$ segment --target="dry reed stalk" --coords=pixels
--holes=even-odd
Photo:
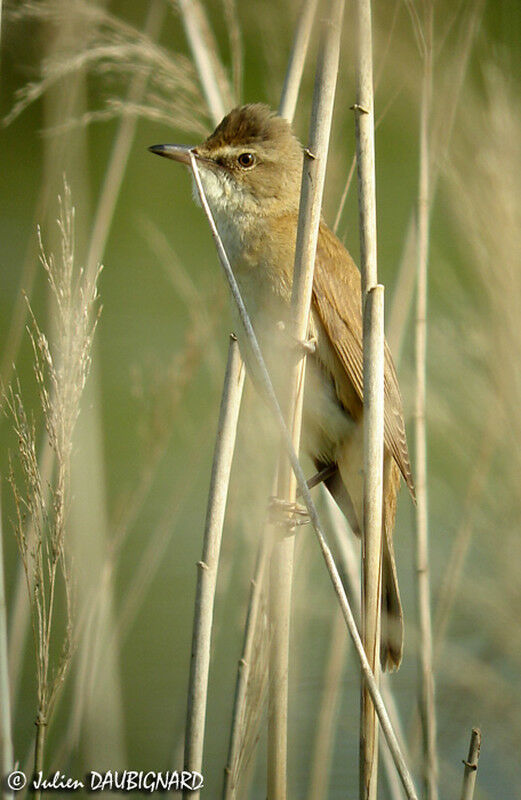
[[[343,212],[357,163],[356,150],[355,150],[348,173],[332,228],[333,232],[337,234]],[[386,62],[390,49],[397,19],[402,0],[397,0],[396,2],[391,24],[388,33],[386,47],[381,59],[379,71],[374,83],[376,92],[381,78],[384,73]],[[380,116],[375,123],[375,130],[385,116],[386,112],[392,103],[392,98]]]
[[[228,108],[232,105],[231,93],[217,53],[216,44],[203,8],[197,0],[177,0],[187,38],[210,115],[215,126],[224,116]]]
[[[6,776],[14,767],[13,746],[11,724],[11,708],[9,678],[8,659],[7,615],[4,574],[3,536],[2,513],[2,504],[0,495],[0,778],[3,782]],[[2,798],[12,798],[13,794],[4,784],[2,790]]]
[[[461,800],[473,800],[475,787],[477,776],[479,758],[482,738],[480,729],[474,728],[471,734],[470,744],[467,759],[463,762],[465,766],[461,795]]]
[[[360,245],[362,284],[364,400],[364,508],[362,562],[362,637],[371,668],[377,682],[379,673],[380,605],[381,600],[382,556],[384,370],[383,287],[378,285],[377,270],[376,194],[375,181],[374,124],[371,0],[357,0],[356,104],[355,110],[359,211]],[[360,728],[360,800],[375,800],[377,791],[378,745],[378,730],[376,716],[367,688],[362,682]]]
[[[322,494],[339,558],[343,579],[352,602],[356,619],[359,621],[361,617],[361,578],[359,568],[359,557],[356,552],[352,534],[342,513],[327,490],[323,487]],[[381,678],[381,685],[380,690],[391,721],[402,750],[408,760],[403,730],[396,703],[388,676],[384,674]],[[388,789],[392,800],[402,800],[403,793],[399,778],[386,740],[382,749],[382,757]],[[339,641],[338,648],[342,647]],[[339,673],[336,678],[341,678]]]
[[[225,376],[212,469],[204,535],[202,560],[198,562],[198,570],[194,616],[185,741],[184,769],[201,773],[203,753],[211,638],[215,590],[226,503],[245,373],[236,338],[232,336],[230,340],[229,356]],[[188,791],[183,795],[187,797],[199,797],[199,790],[194,793]]]
[[[364,313],[364,362],[364,531],[362,543],[362,599],[361,618],[364,645],[377,682],[379,674],[380,626],[380,607],[382,584],[382,537],[383,474],[384,366],[384,287],[378,284],[367,291]],[[378,732],[375,712],[366,689],[362,687],[361,697],[360,790],[361,799],[373,800],[377,794],[378,743]]]
[[[247,720],[247,692],[253,665],[255,640],[258,635],[258,625],[262,604],[262,596],[265,589],[265,577],[269,545],[271,544],[271,538],[266,530],[261,539],[250,589],[250,593],[244,631],[243,645],[238,667],[233,706],[229,746],[226,766],[224,770],[224,778],[222,800],[236,800],[240,777],[241,759],[245,753],[244,739],[246,734]]]
[[[279,106],[279,114],[290,122],[293,121],[299,92],[311,33],[316,12],[318,0],[304,0],[296,27],[292,48],[287,68]]]
[[[423,777],[427,800],[437,800],[438,769],[436,739],[436,712],[435,708],[428,538],[427,461],[427,441],[425,408],[426,398],[427,280],[429,241],[430,171],[430,125],[432,105],[433,5],[427,2],[423,35],[423,74],[420,115],[420,150],[417,243],[418,247],[416,325],[415,341],[416,359],[416,399],[415,432],[416,457],[415,461],[417,490],[415,555],[417,582],[419,639],[419,702],[422,725],[423,759]]]
[[[330,548],[327,541],[301,465],[293,447],[291,436],[288,429],[250,319],[204,191],[196,160],[191,153],[191,166],[199,198],[210,227],[221,265],[236,305],[255,364],[258,369],[258,378],[285,444],[292,467],[296,475],[299,491],[307,510],[336,595],[342,609],[347,628],[354,644],[359,661],[395,764],[406,793],[408,800],[417,800],[418,796],[399,743],[369,664],[343,584]]]
[[[292,316],[290,335],[296,341],[304,342],[307,338],[313,281],[315,256],[317,245],[339,59],[344,0],[333,0],[329,8],[328,17],[324,23],[320,42],[311,115],[308,147],[304,152],[304,158],[292,288],[291,307]],[[274,540],[270,566],[270,671],[268,725],[268,784],[267,791],[269,800],[285,800],[287,792],[288,665],[294,542],[294,535],[281,535],[279,530],[279,536]],[[293,362],[289,362],[286,417],[294,451],[298,452],[300,443],[306,352],[302,347]],[[296,478],[284,449],[279,462],[278,497],[290,507],[296,502]]]

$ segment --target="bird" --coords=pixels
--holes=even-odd
[[[282,332],[289,318],[303,160],[303,148],[288,121],[261,102],[232,108],[203,143],[194,147],[169,144],[150,146],[150,152],[190,166],[190,152],[196,160],[208,202],[276,386],[282,380],[285,362],[280,354],[287,345]],[[321,218],[317,245],[309,329],[314,345],[307,358],[302,429],[302,442],[324,483],[343,512],[356,536],[362,535],[363,517],[363,368],[361,274],[346,248]],[[402,477],[414,500],[415,492],[407,444],[401,394],[390,350],[385,341],[384,368],[384,417],[382,607],[380,658],[382,669],[393,672],[400,666],[403,650],[403,616],[393,543],[397,496]]]

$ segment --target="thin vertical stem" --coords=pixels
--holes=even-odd
[[[184,759],[185,769],[200,772],[202,767],[209,670],[211,636],[217,572],[229,481],[244,380],[244,368],[234,336],[230,343],[229,356],[222,397],[218,433],[215,447],[203,545],[203,556],[198,565],[199,569],[196,593],[188,696]],[[220,64],[212,47],[212,38],[204,12],[197,0],[178,0],[186,34],[212,121],[216,125],[226,113],[225,91],[223,92],[223,75],[219,83]],[[194,793],[185,792],[183,796],[194,797]]]
[[[215,65],[215,60],[212,56],[212,51],[208,44],[209,31],[207,31],[207,24],[204,13],[197,0],[178,0],[178,3],[190,48],[199,77],[203,92],[213,123],[217,124],[224,116],[227,110],[224,100],[222,89],[217,79]]]
[[[383,287],[377,287],[377,252],[373,80],[371,4],[370,0],[356,0],[357,23],[356,90],[355,110],[362,291],[364,366],[364,513],[362,559],[362,637],[372,671],[377,682],[379,673],[379,656],[382,538],[383,438],[383,378],[384,374],[383,339]],[[378,745],[378,731],[376,715],[366,686],[362,682],[360,734],[360,799],[375,800],[377,789]]]
[[[367,292],[364,313],[364,328],[367,332],[364,338],[363,364],[364,371],[364,532],[362,543],[362,630],[365,649],[376,680],[379,676],[380,625],[380,606],[382,582],[382,538],[381,534],[383,490],[382,480],[383,450],[384,389],[383,382],[384,360],[384,287],[378,284]],[[377,798],[378,734],[376,714],[366,686],[362,683],[361,704],[360,766],[360,797],[364,799]]]
[[[432,49],[433,7],[430,1],[426,7],[424,36],[425,42],[423,79],[420,118],[420,151],[417,242],[418,246],[416,328],[415,346],[416,354],[416,408],[415,431],[417,496],[416,519],[416,560],[419,630],[419,650],[418,657],[420,688],[419,704],[422,727],[423,757],[423,775],[427,800],[438,800],[438,764],[436,744],[436,720],[434,690],[433,657],[428,541],[427,455],[426,412],[427,279],[429,244],[430,166],[429,138],[432,92]]]
[[[360,621],[361,613],[361,584],[358,560],[353,541],[352,533],[348,528],[345,517],[323,485],[323,495],[334,539],[339,556],[340,565],[344,581],[353,606],[356,618]],[[395,699],[387,676],[383,674],[380,690],[392,723],[401,747],[405,750],[403,730]],[[394,800],[402,800],[403,794],[398,773],[395,768],[391,751],[387,745],[382,750],[382,759],[390,797]]]
[[[239,661],[232,716],[232,721],[227,763],[224,772],[223,800],[235,800],[238,787],[239,775],[239,758],[244,732],[246,709],[247,688],[251,670],[256,631],[263,590],[269,538],[266,530],[261,541],[251,584],[250,594],[244,632],[243,647]]]
[[[339,61],[341,29],[344,4],[343,0],[333,0],[323,28],[318,58],[310,125],[309,144],[304,157],[291,301],[292,319],[292,337],[298,342],[307,339],[314,269],[333,109]],[[268,800],[285,800],[287,791],[287,741],[289,640],[294,537],[286,535],[278,538],[273,545],[270,570],[270,670],[268,730]],[[298,452],[300,443],[306,351],[302,347],[289,369],[289,374],[286,416],[294,450]],[[297,482],[284,448],[279,465],[278,496],[289,504],[295,503]]]
[[[356,102],[354,106],[356,131],[356,154],[357,158],[361,264],[362,284],[362,300],[364,304],[368,290],[377,284],[377,247],[376,224],[375,172],[373,80],[371,7],[370,0],[357,0],[356,7],[358,32],[357,37],[356,82]]]
[[[207,509],[202,558],[198,563],[198,570],[191,655],[184,761],[186,770],[201,772],[203,753],[212,625],[217,573],[229,482],[244,380],[244,368],[236,338],[231,336],[228,360],[225,376],[213,462]],[[199,798],[199,792],[185,792],[184,797]]]
[[[481,745],[481,732],[479,728],[474,728],[471,734],[470,745],[467,760],[463,762],[465,767],[461,795],[461,800],[473,800],[474,792],[477,776],[478,765]]]
[[[317,8],[318,0],[304,0],[297,25],[290,57],[287,68],[279,106],[279,114],[291,122],[294,116],[304,68],[305,61],[309,45],[309,41]]]
[[[3,537],[2,514],[2,507],[0,501],[0,778],[3,779],[13,768],[14,762],[11,723],[11,712],[8,661],[8,646],[4,573]],[[12,793],[4,785],[2,797],[12,797]]]
[[[37,730],[35,740],[34,765],[34,776],[36,777],[43,771],[44,751],[47,722],[40,717],[36,721],[36,726]],[[41,789],[35,789],[34,794],[34,800],[41,800]]]

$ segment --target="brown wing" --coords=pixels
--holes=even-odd
[[[347,251],[326,225],[321,224],[315,269],[313,292],[313,305],[341,364],[359,398],[363,400],[363,365],[360,273]],[[386,446],[393,456],[413,497],[415,493],[410,464],[404,423],[401,397],[396,373],[389,348],[385,343],[385,383],[384,440]]]

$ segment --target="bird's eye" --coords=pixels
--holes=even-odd
[[[237,160],[240,166],[244,168],[248,168],[253,166],[255,162],[255,158],[254,153],[246,152],[239,155]]]

